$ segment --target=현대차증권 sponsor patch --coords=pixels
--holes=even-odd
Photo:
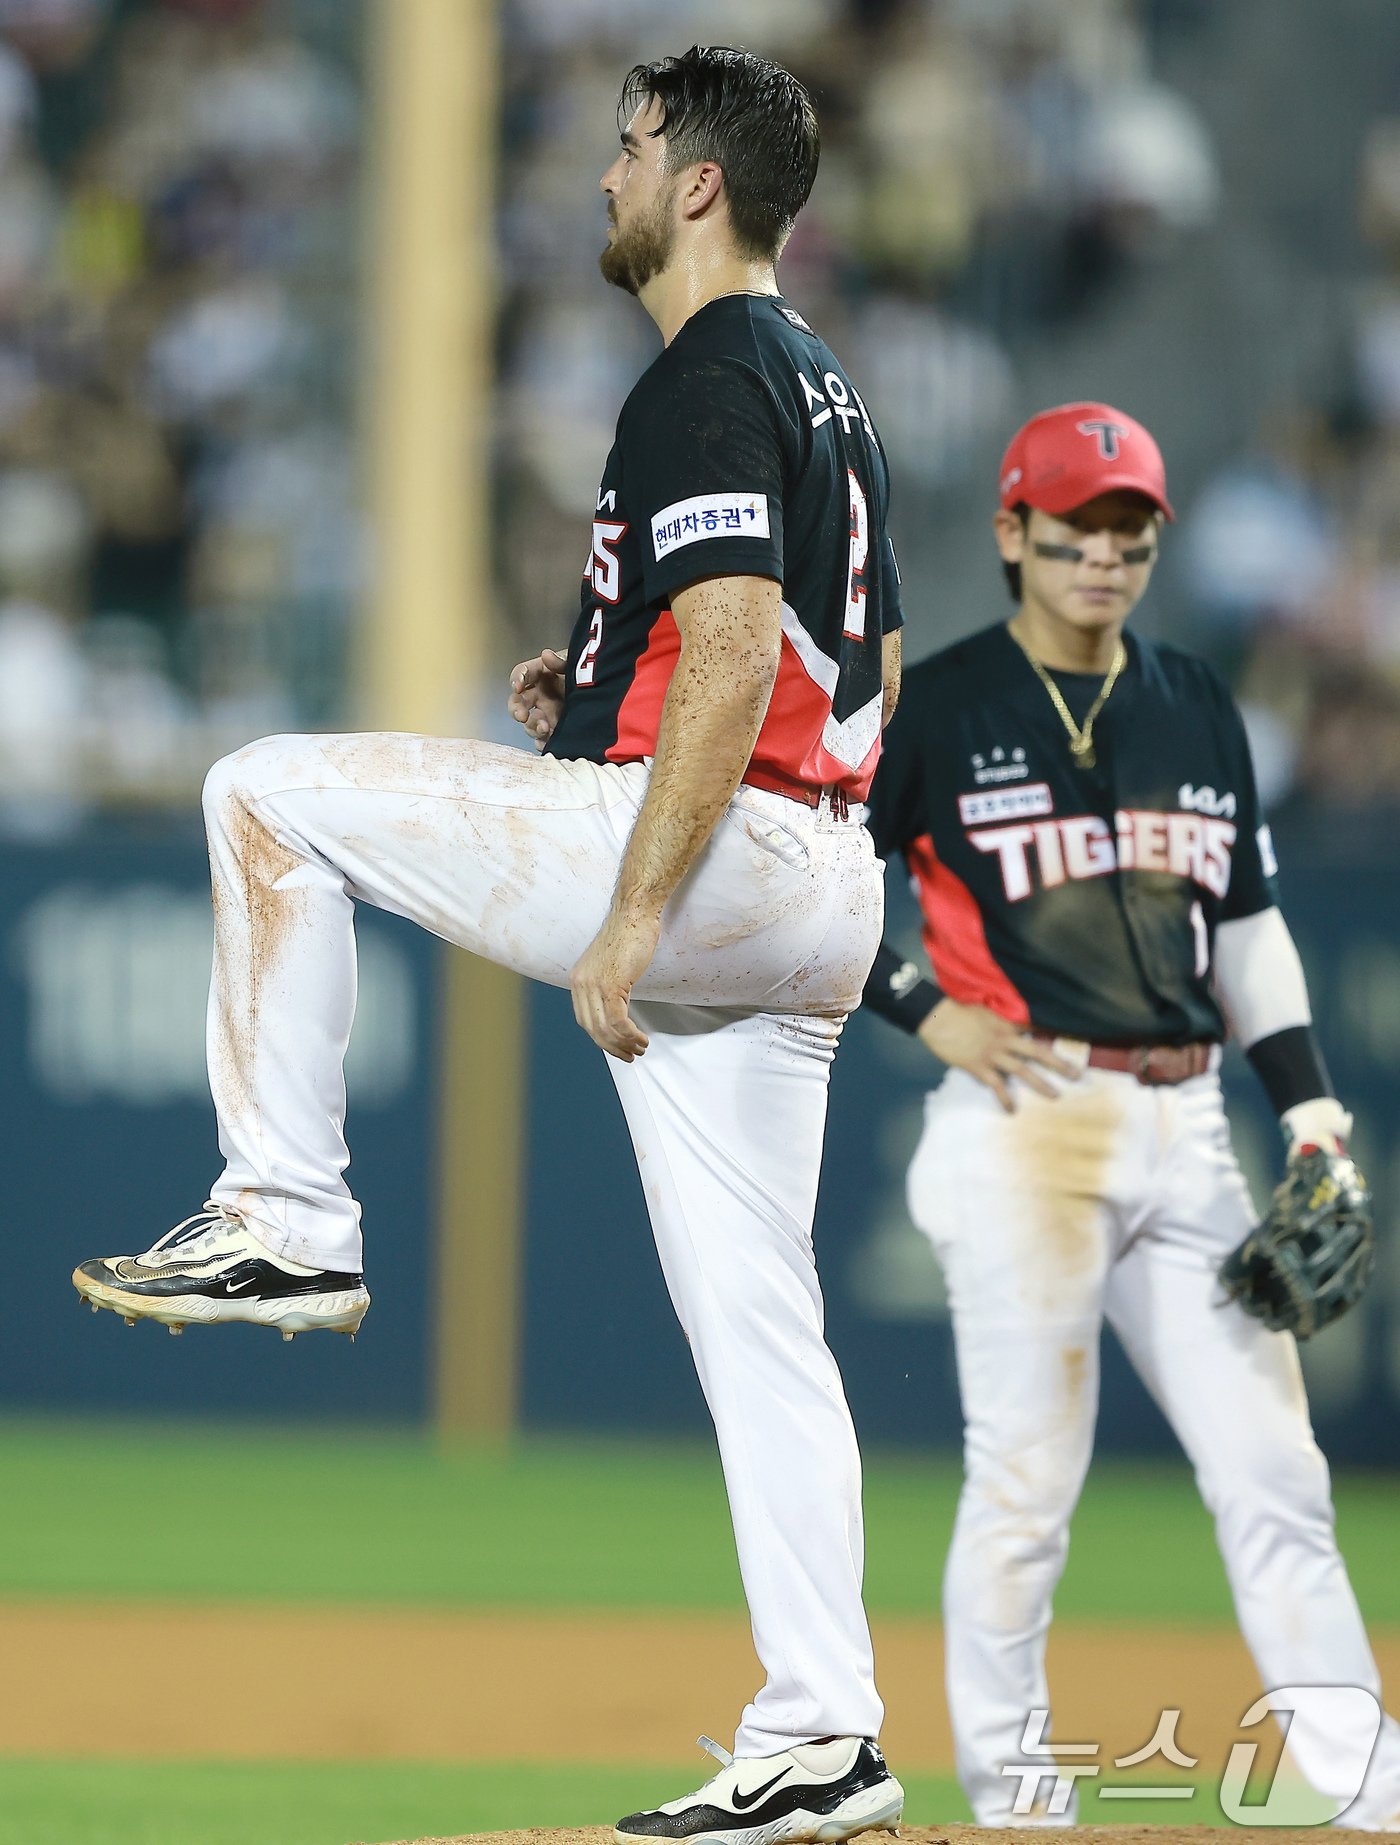
[[[751,536],[765,539],[771,536],[768,501],[765,494],[723,492],[697,495],[671,504],[659,510],[652,518],[651,525],[654,557],[659,562],[676,550],[692,543],[715,537]]]

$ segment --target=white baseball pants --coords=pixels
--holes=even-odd
[[[1091,1069],[1049,1101],[1019,1085],[1012,1116],[973,1077],[954,1069],[927,1101],[924,1133],[907,1176],[911,1217],[932,1241],[947,1282],[965,1424],[965,1478],[943,1584],[947,1688],[960,1779],[980,1825],[1028,1824],[1011,1812],[1019,1784],[1001,1765],[1020,1761],[1028,1711],[1049,1706],[1044,1658],[1054,1589],[1066,1559],[1070,1518],[1089,1464],[1097,1406],[1099,1333],[1105,1317],[1184,1447],[1213,1520],[1242,1630],[1266,1690],[1288,1685],[1359,1685],[1380,1696],[1379,1675],[1334,1536],[1328,1467],[1313,1438],[1295,1344],[1227,1303],[1214,1278],[1218,1263],[1255,1219],[1231,1146],[1218,1078],[1212,1073],[1173,1087],[1147,1088],[1128,1075]],[[1334,1794],[1356,1747],[1298,1714],[1286,1739],[1295,1767],[1319,1793]],[[1343,1822],[1375,1824],[1400,1814],[1400,1728],[1386,1717],[1362,1794]]]
[[[743,786],[667,910],[657,957],[636,990],[635,1015],[651,1037],[647,1054],[631,1066],[607,1059],[626,1111],[664,1273],[714,1418],[764,1685],[742,1718],[735,1752],[760,1756],[829,1734],[877,1736],[882,1718],[861,1594],[863,1559],[859,1455],[839,1373],[827,1345],[811,1239],[830,1067],[846,1012],[856,1005],[881,932],[883,875],[863,826]],[[216,764],[204,790],[216,925],[207,1054],[226,1170],[211,1195],[247,1216],[272,1250],[309,1265],[361,1269],[360,1213],[346,1185],[344,1057],[355,1007],[355,899],[407,917],[442,938],[532,977],[560,986],[603,922],[647,780],[647,767],[562,761],[492,744],[392,734],[269,738]]]

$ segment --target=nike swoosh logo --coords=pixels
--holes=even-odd
[[[256,1285],[256,1276],[247,1280],[236,1283],[230,1281],[226,1283],[226,1294],[234,1294]]]
[[[790,1768],[785,1768],[765,1784],[745,1795],[736,1791],[731,1797],[733,1806],[742,1812],[752,1806],[790,1773]]]
[[[227,1259],[221,1255],[196,1262],[153,1265],[144,1264],[137,1259],[121,1259],[110,1263],[112,1273],[122,1280],[139,1281],[184,1276],[200,1279],[205,1278],[204,1271]]]

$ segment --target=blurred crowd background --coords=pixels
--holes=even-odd
[[[74,826],[94,804],[187,802],[213,757],[260,732],[333,721],[345,702],[345,634],[354,617],[362,544],[355,507],[354,381],[362,159],[355,6],[338,0],[0,0],[0,797],[8,826],[47,835]]]
[[[1163,441],[1179,515],[1144,623],[1218,661],[1245,700],[1268,805],[1320,849],[1368,852],[1400,808],[1400,11],[1391,0],[1347,0],[1347,24],[1300,0],[708,0],[503,0],[498,251],[487,253],[499,301],[493,521],[500,666],[568,632],[597,477],[621,400],[656,348],[651,323],[598,277],[603,214],[594,179],[611,157],[618,81],[630,62],[705,38],[747,44],[788,61],[815,89],[825,132],[821,176],[781,268],[785,290],[844,357],[881,425],[893,466],[912,655],[1005,613],[986,528],[1000,447],[1023,415],[1066,397],[1104,396],[1145,419]],[[73,827],[95,808],[186,803],[215,755],[267,730],[334,725],[352,711],[351,646],[368,556],[357,443],[369,169],[359,0],[0,0],[0,821],[42,835]]]

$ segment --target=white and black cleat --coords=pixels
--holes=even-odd
[[[94,1312],[107,1307],[133,1324],[138,1319],[155,1320],[177,1335],[188,1324],[243,1322],[276,1327],[288,1341],[298,1332],[323,1329],[354,1336],[371,1302],[360,1274],[302,1266],[268,1250],[240,1215],[210,1201],[202,1211],[171,1230],[142,1255],[96,1259],[82,1263],[73,1271],[72,1282]]]
[[[781,1841],[843,1841],[867,1830],[895,1831],[903,1811],[904,1793],[874,1742],[860,1738],[830,1738],[765,1757],[736,1759],[706,1736],[699,1743],[724,1764],[720,1772],[696,1792],[619,1820],[613,1836],[618,1845],[638,1840],[679,1840],[694,1845],[777,1845]]]

